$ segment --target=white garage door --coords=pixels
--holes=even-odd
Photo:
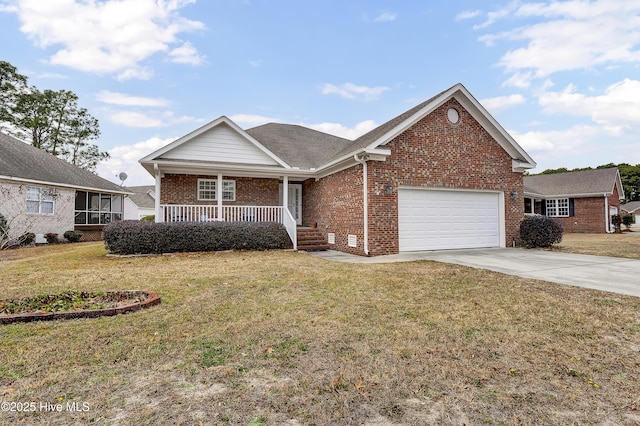
[[[398,193],[399,251],[406,251],[491,247],[500,246],[500,230],[499,193],[484,192],[408,189],[400,189]]]

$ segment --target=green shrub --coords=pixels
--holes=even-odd
[[[57,233],[46,233],[44,236],[48,243],[50,244],[54,244],[59,242]]]
[[[627,214],[627,215],[622,216],[622,223],[628,231],[630,229],[633,223],[633,217],[631,214]]]
[[[283,225],[272,222],[253,223],[249,222],[186,222],[158,223],[127,220],[109,223],[104,229],[104,236],[105,246],[111,253],[122,254],[141,254],[203,251],[240,250],[260,250],[279,249],[291,247],[291,242]]]
[[[151,222],[155,222],[155,215],[147,215],[140,218],[141,221]]]
[[[5,216],[0,213],[0,241],[4,240],[4,239],[8,238],[9,227],[6,219]]]
[[[81,237],[83,236],[83,232],[82,231],[74,230],[69,230],[65,232],[64,233],[63,235],[65,239],[66,239],[71,243],[77,242],[80,241]]]
[[[554,244],[562,242],[563,229],[562,224],[553,218],[545,216],[529,216],[522,220],[520,227],[520,238],[523,244],[528,248],[549,247]]]

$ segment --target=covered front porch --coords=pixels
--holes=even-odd
[[[175,222],[192,221],[197,222],[220,221],[265,222],[274,222],[282,224],[285,228],[292,242],[295,251],[297,248],[297,222],[288,208],[281,206],[254,206],[198,205],[160,204],[160,214],[156,216],[156,222]]]

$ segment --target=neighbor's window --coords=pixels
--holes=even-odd
[[[535,203],[533,198],[524,198],[524,214],[535,214],[534,209]]]
[[[546,200],[546,215],[549,216],[569,217],[569,198],[563,199],[550,199]]]
[[[122,219],[123,209],[123,200],[122,195],[90,192],[80,191],[76,191],[75,204],[75,219],[74,223],[78,225],[98,225],[105,224]]]
[[[217,200],[217,180],[213,179],[198,179],[198,200],[210,200],[214,201]],[[235,201],[236,191],[235,180],[222,180],[222,200],[227,201]]]
[[[55,190],[50,188],[29,186],[27,190],[26,207],[27,213],[38,214],[54,214],[55,194]]]

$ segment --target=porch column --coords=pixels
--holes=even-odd
[[[217,206],[217,219],[220,220],[226,219],[221,215],[223,214],[222,201],[222,194],[223,178],[222,173],[218,173],[217,180],[216,188]]]
[[[160,203],[161,193],[161,175],[158,164],[154,162],[155,191],[154,207],[155,209],[155,222],[164,222],[164,216],[161,207]]]
[[[284,209],[288,209],[288,176],[284,175],[286,176],[283,176],[283,194],[282,198],[283,208],[282,214],[284,217],[285,213]],[[284,221],[284,218],[281,220]]]

